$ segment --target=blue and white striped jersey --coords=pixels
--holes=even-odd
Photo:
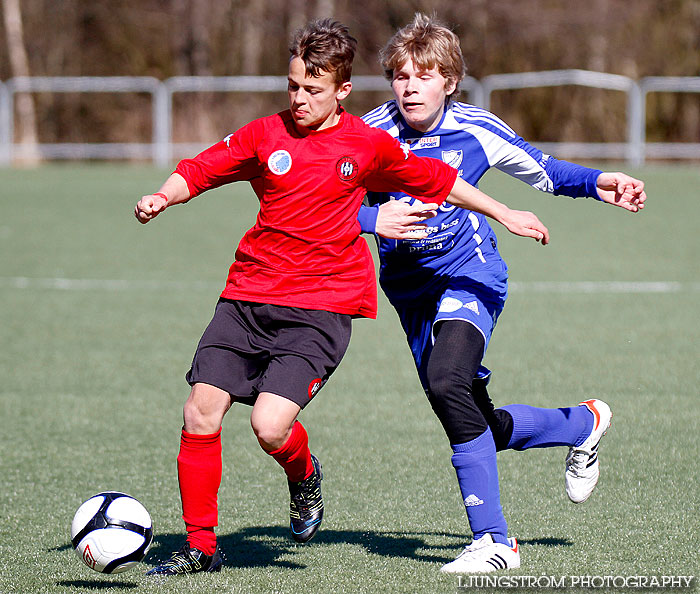
[[[499,118],[486,110],[461,102],[450,102],[438,127],[424,134],[409,127],[404,120],[395,101],[389,101],[366,114],[363,118],[369,125],[380,128],[407,145],[418,155],[440,159],[457,169],[464,180],[475,186],[489,168],[495,167],[541,191],[572,196],[589,196],[597,198],[596,179],[601,172],[553,158],[527,143]],[[439,209],[436,217],[427,221],[428,235],[425,239],[403,240],[388,240],[378,237],[381,263],[380,282],[391,302],[403,301],[440,290],[440,280],[456,276],[480,278],[493,266],[503,271],[505,265],[498,254],[495,236],[485,216],[444,203]],[[364,231],[373,232],[377,212],[370,207],[363,207],[359,219]],[[369,205],[377,205],[392,198],[412,202],[413,198],[399,192],[387,194],[370,194]]]

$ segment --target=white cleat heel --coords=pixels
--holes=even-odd
[[[443,566],[440,571],[447,573],[485,573],[499,570],[520,568],[519,546],[515,538],[508,538],[510,545],[494,542],[490,533],[469,544],[455,560]]]

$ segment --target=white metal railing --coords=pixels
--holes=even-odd
[[[259,76],[203,77],[184,76],[169,78],[165,82],[167,110],[159,115],[164,119],[160,127],[167,132],[163,138],[163,145],[157,150],[159,157],[158,164],[169,164],[175,155],[191,155],[206,147],[191,143],[172,143],[172,114],[173,96],[178,93],[217,92],[286,92],[288,81],[287,76]],[[380,76],[367,76],[359,75],[352,78],[353,92],[380,91],[388,92],[390,88],[386,79]],[[478,104],[482,103],[481,84],[473,77],[466,77],[460,88],[468,95],[470,103]]]
[[[0,165],[10,165],[14,158],[22,159],[28,152],[28,147],[13,142],[14,132],[14,116],[13,112],[14,96],[18,93],[142,93],[151,95],[152,101],[151,117],[153,124],[151,143],[41,143],[36,148],[40,156],[46,159],[115,159],[119,158],[136,159],[150,159],[156,162],[161,162],[158,148],[165,138],[166,131],[159,127],[164,123],[161,115],[167,107],[164,85],[158,79],[151,77],[132,77],[116,76],[114,77],[16,77],[8,80],[5,84],[5,93],[0,92]],[[2,103],[6,103],[3,110]]]
[[[641,120],[641,92],[638,84],[628,77],[604,73],[572,69],[566,70],[493,75],[485,77],[482,82],[484,89],[484,108],[489,109],[491,93],[496,90],[535,88],[570,85],[618,91],[627,93],[627,137],[625,143],[559,143],[537,144],[540,148],[548,152],[571,153],[584,158],[594,157],[620,159],[626,159],[630,164],[639,165],[643,160],[642,138],[638,134],[643,127],[638,124]]]
[[[673,92],[700,93],[700,77],[646,77],[640,81],[641,96],[640,105],[641,113],[639,117],[640,136],[643,143],[645,139],[646,105],[647,95],[652,92]],[[693,159],[700,159],[700,142],[684,142],[682,143],[644,143],[643,146],[642,163],[645,157],[654,158]],[[700,141],[700,130],[696,130],[698,134]]]
[[[285,92],[287,84],[286,76],[174,77],[163,81],[150,77],[116,77],[16,77],[0,83],[0,166],[10,166],[14,160],[28,156],[30,148],[14,142],[14,102],[16,93],[140,93],[150,95],[152,128],[150,143],[41,143],[35,148],[43,159],[146,159],[161,167],[170,166],[176,145],[172,143],[173,95],[177,93],[221,92]],[[569,85],[620,91],[626,94],[626,137],[619,142],[601,143],[537,143],[538,147],[546,152],[571,158],[624,159],[632,166],[642,165],[646,158],[665,159],[700,159],[700,143],[646,143],[646,98],[651,92],[700,93],[700,77],[648,77],[637,81],[624,76],[580,70],[557,70],[553,71],[490,75],[481,80],[468,77],[461,83],[470,103],[488,109],[494,91]],[[379,76],[354,76],[352,85],[355,91],[385,91],[389,88],[386,80]]]

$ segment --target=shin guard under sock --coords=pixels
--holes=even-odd
[[[208,555],[215,553],[216,537],[213,529],[218,523],[218,495],[222,474],[222,466],[221,429],[214,434],[202,435],[188,433],[182,429],[180,451],[177,459],[178,473],[184,520],[188,534],[188,543]]]
[[[299,482],[310,476],[314,470],[308,445],[308,435],[302,424],[297,420],[292,429],[290,436],[282,447],[269,453],[282,467],[287,475],[290,482]]]
[[[475,439],[465,443],[452,445],[453,452],[452,463],[455,469],[470,526],[475,540],[490,532],[495,542],[509,544],[507,537],[507,524],[501,508],[495,443],[491,432],[488,428],[484,433]]]

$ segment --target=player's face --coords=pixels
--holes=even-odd
[[[412,60],[393,71],[392,88],[400,110],[408,125],[421,132],[428,132],[439,124],[444,112],[447,97],[455,90],[457,84],[444,78],[436,68],[427,70],[417,67]]]
[[[307,75],[306,68],[302,59],[298,57],[293,57],[289,64],[288,85],[288,93],[291,112],[297,127],[316,130],[322,129],[336,124],[339,118],[338,111],[338,103],[348,95],[351,89],[351,83],[347,82],[337,86],[332,73],[322,72],[320,76],[314,77]]]

